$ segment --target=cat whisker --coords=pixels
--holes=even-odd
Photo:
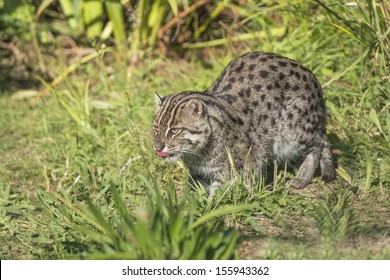
[[[193,152],[195,151],[185,150],[181,150],[182,153],[184,153],[198,156],[199,157],[203,157],[203,155],[199,153]]]

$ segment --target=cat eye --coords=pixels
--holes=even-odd
[[[174,136],[178,134],[183,130],[179,128],[172,128],[168,131],[167,136],[168,138],[172,138]]]
[[[175,128],[171,128],[170,131],[172,134],[178,134],[181,130],[182,129]]]

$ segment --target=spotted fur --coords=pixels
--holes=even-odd
[[[199,181],[211,191],[210,186],[215,186],[217,182],[229,175],[231,168],[227,150],[231,153],[236,168],[259,175],[268,159],[275,159],[280,162],[302,160],[296,179],[290,181],[295,188],[303,188],[311,182],[316,169],[320,165],[323,179],[327,181],[334,179],[335,171],[329,142],[325,132],[326,117],[324,101],[320,84],[310,70],[293,60],[271,53],[256,52],[246,54],[232,61],[213,84],[205,92],[193,92],[189,91],[163,97],[156,95],[158,107],[153,124],[154,136],[154,148],[158,156],[170,160],[182,158],[189,171],[192,178]]]

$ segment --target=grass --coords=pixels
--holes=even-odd
[[[200,189],[194,192],[188,190],[186,169],[179,163],[164,163],[155,157],[151,145],[151,123],[155,108],[153,92],[164,94],[192,89],[202,90],[208,87],[232,58],[245,51],[229,47],[228,55],[222,56],[210,49],[208,59],[173,60],[157,56],[139,63],[129,71],[122,54],[113,51],[80,64],[65,76],[70,67],[60,59],[47,58],[62,81],[40,98],[33,92],[27,97],[4,90],[0,96],[0,255],[2,259],[122,259],[232,259],[390,259],[390,147],[388,139],[390,130],[389,97],[390,80],[380,52],[351,36],[341,24],[333,25],[334,15],[316,10],[321,15],[317,19],[296,18],[293,13],[305,11],[304,6],[297,10],[293,4],[289,9],[277,10],[283,25],[294,25],[293,29],[281,37],[272,38],[273,30],[280,27],[277,23],[255,18],[267,36],[262,39],[261,50],[275,52],[297,59],[314,71],[323,85],[329,115],[328,131],[339,166],[337,180],[327,185],[318,178],[304,190],[292,190],[284,183],[294,175],[280,167],[276,168],[275,181],[262,180],[250,191],[239,177],[232,183],[228,183],[211,199]],[[244,49],[260,50],[247,41]],[[266,10],[263,15],[275,16],[275,10]],[[336,10],[342,18],[344,10]],[[270,164],[269,173],[275,168]]]

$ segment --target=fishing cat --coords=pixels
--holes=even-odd
[[[229,160],[229,153],[233,159],[235,168],[258,175],[264,169],[267,159],[275,159],[280,162],[301,160],[301,165],[295,178],[289,182],[296,188],[304,188],[310,183],[318,166],[320,166],[322,178],[327,182],[335,178],[335,169],[332,157],[330,143],[326,135],[326,112],[320,84],[312,72],[295,61],[272,53],[252,52],[234,59],[223,71],[216,81],[204,92],[187,91],[163,97],[156,94],[157,110],[153,123],[154,148],[157,156],[167,160],[175,160],[181,158],[188,169],[193,180],[201,182],[210,194],[215,186],[219,186],[222,178],[228,177],[232,164]]]

